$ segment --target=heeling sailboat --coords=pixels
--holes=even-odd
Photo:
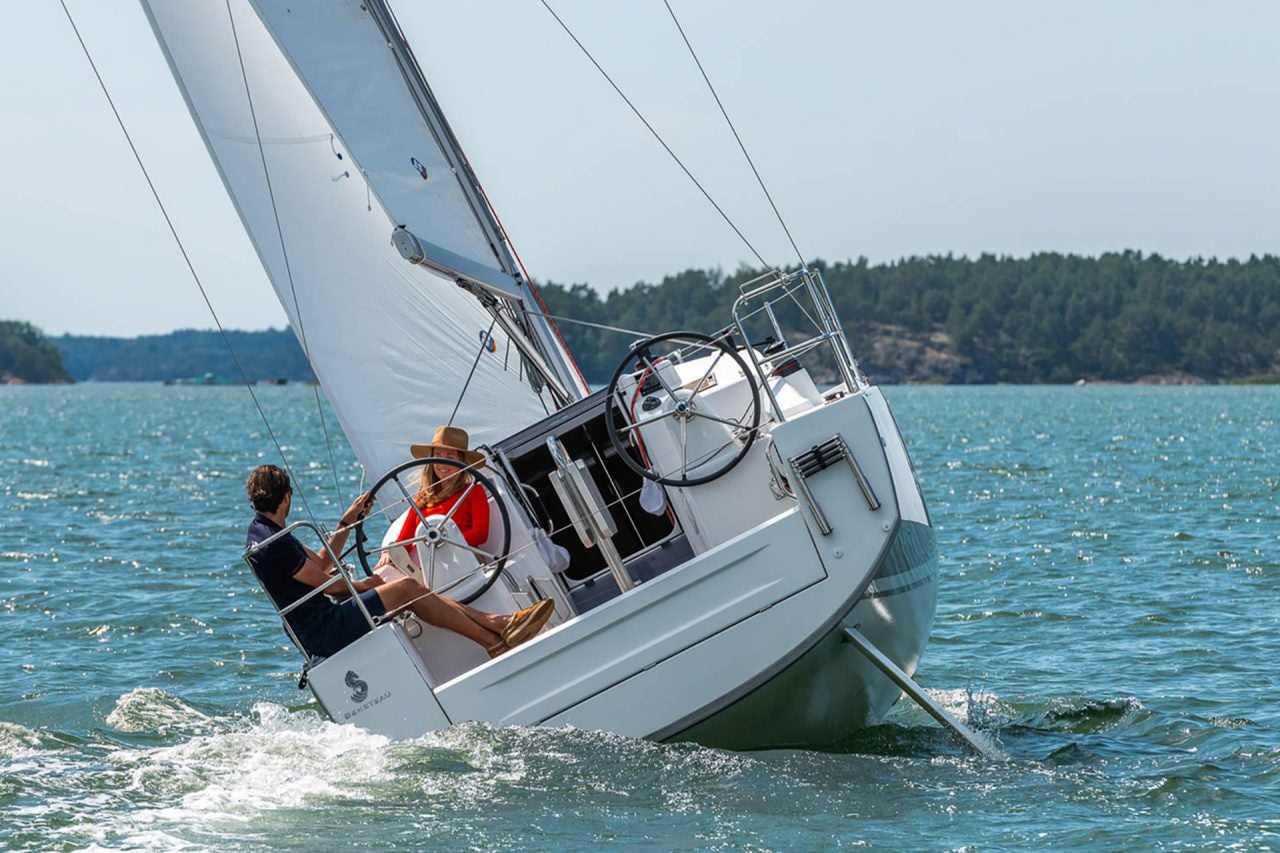
[[[821,277],[814,271],[774,272],[744,286],[722,335],[660,335],[632,346],[606,390],[590,396],[554,328],[544,316],[386,4],[380,0],[215,0],[175,3],[142,1],[191,113],[357,457],[367,472],[382,472],[378,500],[392,515],[403,507],[417,463],[403,464],[407,447],[438,422],[464,424],[487,449],[489,464],[480,480],[501,520],[489,541],[467,551],[448,520],[425,519],[415,564],[385,536],[385,548],[436,588],[498,612],[546,595],[557,602],[551,630],[493,661],[463,640],[409,618],[389,621],[329,659],[307,659],[310,687],[330,716],[394,736],[412,736],[462,720],[578,726],[739,748],[829,743],[882,716],[901,694],[861,650],[864,640],[908,673],[914,670],[933,624],[938,563],[930,521],[898,431],[880,391],[860,377]],[[823,394],[808,373],[821,361],[842,381]],[[543,528],[568,554],[567,566],[541,541]],[[809,323],[803,336],[784,326],[799,316]]]

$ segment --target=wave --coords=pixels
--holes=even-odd
[[[194,734],[207,731],[216,725],[216,721],[177,698],[155,688],[137,688],[119,697],[113,709],[105,719],[106,724],[118,731],[128,733],[152,733],[163,736],[174,734]]]
[[[186,739],[176,744],[149,748],[114,746],[97,758],[93,749],[82,752],[70,765],[47,768],[51,779],[61,779],[61,794],[51,798],[40,823],[66,846],[117,849],[210,849],[237,835],[269,813],[285,813],[365,797],[369,787],[387,778],[387,739],[354,728],[324,721],[312,711],[292,712],[276,704],[257,704],[248,717],[213,718],[156,689],[140,689],[121,696],[107,721],[116,731],[175,734]]]
[[[1044,797],[1060,796],[1062,790],[1103,791],[1117,807],[1141,809],[1226,788],[1245,808],[1260,809],[1271,802],[1246,795],[1248,784],[1274,781],[1277,754],[1266,729],[1241,718],[1152,713],[1136,697],[1002,697],[986,690],[932,689],[930,695],[959,720],[1001,741],[1013,762],[979,760],[905,699],[889,722],[860,733],[843,748],[824,753],[796,750],[732,753],[687,743],[663,744],[596,731],[465,723],[409,741],[394,741],[324,719],[312,709],[260,703],[249,712],[219,717],[156,689],[138,689],[120,696],[108,718],[113,730],[93,741],[57,742],[20,726],[0,724],[0,737],[41,755],[7,762],[24,767],[16,794],[27,806],[0,819],[0,847],[39,849],[259,849],[283,846],[354,849],[361,847],[516,848],[611,847],[629,843],[660,849],[688,846],[694,836],[699,847],[782,846],[783,831],[793,846],[820,847],[853,825],[832,815],[873,819],[851,831],[891,846],[889,822],[917,820],[919,809],[903,811],[905,790],[941,808],[983,809],[993,798],[1017,810],[1028,786]],[[1187,745],[1172,737],[1189,723],[1219,740]],[[167,742],[139,744],[137,735],[161,736]],[[1237,734],[1254,732],[1244,747]],[[815,826],[793,820],[807,814]]]
[[[347,824],[417,821],[428,814],[481,815],[495,802],[527,801],[544,793],[554,796],[591,796],[627,802],[639,788],[663,810],[698,809],[701,791],[756,769],[757,758],[684,744],[667,745],[595,731],[491,726],[470,722],[414,740],[393,742],[355,727],[327,721],[311,710],[291,710],[275,704],[257,704],[247,718],[212,718],[159,691],[147,689],[124,694],[108,718],[117,730],[156,732],[204,727],[205,731],[161,747],[116,746],[105,753],[101,768],[91,774],[73,764],[49,771],[82,787],[55,804],[54,836],[68,847],[183,849],[215,847],[264,834],[301,841],[318,815],[341,814]],[[432,827],[433,836],[465,843],[464,824]],[[342,839],[326,839],[341,847]]]
[[[1080,734],[1101,732],[1113,729],[1125,722],[1131,721],[1136,713],[1144,709],[1142,703],[1134,697],[1116,697],[1105,699],[1067,698],[1053,700],[1049,708],[1033,716],[1027,721],[1028,725],[1056,730],[1065,730]]]
[[[38,752],[41,746],[41,738],[36,732],[14,723],[0,721],[0,760],[27,757]]]

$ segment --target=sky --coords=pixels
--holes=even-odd
[[[1131,248],[1173,257],[1239,257],[1280,251],[1280,71],[1280,2],[1115,0],[866,3],[846,0],[670,0],[804,256],[832,261],[865,256],[874,263],[932,253],[1015,255],[1052,251],[1088,254]],[[755,259],[536,0],[472,0],[462,3],[392,0],[425,73],[525,264],[536,281],[585,282],[603,291],[695,267],[733,268]],[[0,55],[0,139],[6,171],[0,196],[0,319],[25,319],[47,332],[128,336],[215,325],[57,1],[6,8],[6,45]],[[219,320],[227,328],[281,327],[285,318],[204,149],[138,4],[132,0],[66,0],[191,256]],[[798,262],[660,0],[549,0],[767,261],[787,267]]]

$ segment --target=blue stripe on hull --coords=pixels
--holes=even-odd
[[[933,622],[937,598],[938,559],[934,531],[927,525],[903,520],[882,565],[864,597],[835,626],[779,673],[741,698],[666,740],[695,742],[708,746],[740,750],[785,747],[821,747],[840,741],[858,729],[879,721],[901,694],[898,689],[843,638],[842,627],[855,626],[909,674],[914,672],[927,641]]]

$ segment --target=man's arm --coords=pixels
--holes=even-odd
[[[367,492],[357,497],[340,518],[338,530],[330,537],[327,548],[321,555],[303,545],[307,558],[293,576],[297,580],[314,588],[328,584],[327,593],[333,595],[348,595],[348,589],[345,583],[332,581],[337,577],[333,573],[334,564],[331,554],[340,554],[348,535],[350,526],[355,524],[365,515],[372,504],[372,496]],[[382,583],[382,579],[375,576],[352,582],[357,592],[363,592]]]
[[[293,576],[297,580],[309,586],[316,587],[328,584],[327,594],[341,597],[349,594],[349,588],[331,570],[333,563],[309,549],[305,549],[307,553],[307,559]],[[383,583],[382,577],[376,576],[360,579],[353,579],[353,585],[357,593],[364,592]]]

